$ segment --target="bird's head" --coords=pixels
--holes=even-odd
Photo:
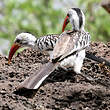
[[[84,30],[85,20],[85,16],[82,10],[78,8],[73,8],[69,9],[69,10],[65,19],[64,22],[62,29],[62,33],[63,32],[69,22],[71,23],[73,31],[74,30],[79,30],[77,31],[82,30]]]
[[[17,35],[13,44],[11,47],[8,58],[8,62],[9,64],[11,60],[16,51],[20,48],[25,47],[34,47],[36,39],[36,37],[31,34],[27,33],[21,33]]]

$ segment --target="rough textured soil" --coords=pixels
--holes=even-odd
[[[30,49],[27,49],[20,53],[15,57],[13,58],[12,63],[8,66],[7,59],[7,58],[0,55],[0,110],[110,110],[110,67],[105,67],[100,65],[96,62],[86,59],[85,60],[84,65],[82,69],[82,73],[91,77],[95,80],[93,81],[88,81],[84,78],[78,75],[71,71],[67,72],[64,70],[60,68],[59,69],[54,71],[46,80],[36,93],[36,95],[32,98],[27,98],[23,96],[16,95],[14,92],[19,84],[27,77],[31,74],[32,74],[41,67],[42,64],[48,62],[47,57],[41,53],[35,51]],[[105,45],[104,43],[93,43],[92,42],[90,51],[98,56],[105,58],[109,61],[110,61],[110,42]]]

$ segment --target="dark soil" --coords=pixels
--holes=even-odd
[[[10,65],[8,65],[7,59],[6,57],[0,56],[0,110],[110,110],[110,67],[107,67],[100,64],[96,62],[92,61],[88,59],[85,59],[83,68],[82,69],[82,73],[94,79],[93,81],[88,81],[84,78],[79,75],[75,75],[75,73],[71,71],[68,72],[60,68],[56,70],[47,78],[43,84],[36,93],[36,95],[32,98],[27,98],[23,96],[16,95],[14,92],[19,84],[27,77],[31,74],[32,74],[40,68],[42,64],[48,62],[47,57],[41,53],[30,49],[27,49],[20,53],[15,57],[13,57],[13,59]],[[92,42],[90,51],[94,54],[98,56],[100,56],[110,61],[110,42],[105,45],[104,43],[93,43]]]

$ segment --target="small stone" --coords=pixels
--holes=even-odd
[[[0,94],[6,94],[6,91],[2,90],[1,89]]]

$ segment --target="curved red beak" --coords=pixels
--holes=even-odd
[[[64,32],[64,30],[66,27],[66,26],[69,22],[69,17],[67,15],[64,21],[63,27],[62,28],[62,32]]]
[[[20,45],[16,43],[14,43],[11,48],[9,53],[8,60],[8,64],[10,64],[12,58],[15,53],[20,47]]]

